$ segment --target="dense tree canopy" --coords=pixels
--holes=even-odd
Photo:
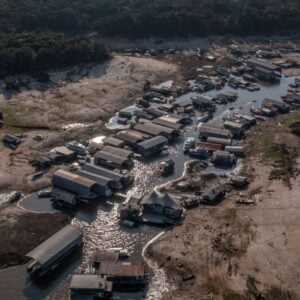
[[[95,30],[103,34],[136,37],[154,35],[158,36],[183,35],[192,34],[201,35],[214,33],[219,34],[227,33],[242,34],[272,33],[274,32],[300,29],[300,0],[294,0],[170,0],[56,0],[0,0],[0,31],[10,32],[31,31],[38,28],[69,33],[86,32]]]
[[[45,68],[63,67],[75,64],[87,62],[99,62],[107,58],[108,54],[104,46],[97,42],[89,41],[88,39],[80,37],[76,38],[67,38],[62,34],[47,32],[43,32],[41,33],[18,33],[0,34],[0,77],[1,77],[11,74],[35,71]]]

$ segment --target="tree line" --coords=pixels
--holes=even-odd
[[[300,30],[300,0],[169,0],[112,0],[25,0],[0,0],[0,31],[8,32],[31,31],[38,29],[56,31],[67,33],[89,32],[96,31],[105,35],[118,35],[135,38],[149,36],[184,36],[188,34],[197,35],[220,34],[230,33],[235,34],[261,34],[276,33],[280,31]]]
[[[98,42],[90,40],[84,37],[67,37],[63,34],[50,32],[31,32],[29,33],[24,32],[20,33],[0,33],[0,77],[4,77],[8,75],[20,73],[29,73],[49,68],[64,67],[76,64],[92,62],[100,62],[108,58],[109,55],[104,45]]]

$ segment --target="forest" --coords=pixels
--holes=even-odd
[[[90,62],[100,62],[108,57],[109,55],[103,44],[93,41],[88,40],[87,38],[79,37],[72,38],[66,37],[62,34],[49,32],[44,32],[40,33],[4,33],[0,34],[0,77],[4,77],[8,75],[20,73],[29,73],[38,71],[43,69],[59,67],[65,67],[81,63]]]
[[[250,35],[262,35],[278,33],[287,34],[299,31],[300,27],[300,0],[152,0],[148,1],[142,0],[12,0],[0,0],[0,76],[31,71],[42,68],[67,66],[73,64],[105,60],[108,56],[108,52],[102,44],[86,37],[90,32],[95,32],[102,36],[120,36],[129,38],[162,37],[169,37],[194,35],[200,36],[232,34],[241,36]]]
[[[9,32],[32,31],[38,29],[69,33],[88,32],[95,31],[104,35],[122,36],[136,38],[150,36],[176,36],[220,34],[265,34],[291,31],[300,29],[300,0],[168,0],[112,0],[12,0],[0,0],[1,9],[0,14],[0,31]]]

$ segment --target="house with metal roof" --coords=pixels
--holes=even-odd
[[[214,137],[218,138],[231,139],[232,135],[230,131],[223,128],[217,125],[209,124],[199,123],[198,127],[199,133],[199,137],[203,138]]]
[[[30,260],[27,266],[27,269],[30,274],[36,274],[42,276],[57,267],[57,265],[80,246],[83,242],[82,238],[83,234],[81,230],[77,227],[72,225],[67,225],[38,246],[25,255]]]
[[[133,148],[133,150],[136,145],[136,144],[144,140],[144,138],[143,134],[137,131],[133,130],[123,130],[125,131],[118,132],[115,137],[125,142],[125,144]]]
[[[143,157],[147,157],[161,152],[166,145],[168,144],[168,140],[166,137],[158,135],[154,137],[139,143],[138,142],[137,148],[137,152],[143,156]]]
[[[100,275],[92,274],[73,274],[71,280],[70,286],[71,296],[70,300],[81,299],[97,299],[109,299],[112,295],[113,283],[106,280],[106,278]],[[92,298],[85,298],[90,294]],[[75,297],[81,295],[86,297]]]
[[[142,206],[144,211],[149,211],[155,213],[162,214],[168,217],[176,219],[176,218],[180,218],[182,213],[182,209],[179,203],[174,197],[167,193],[159,193],[155,191],[154,190],[151,194],[145,195],[142,199],[140,203]]]
[[[215,104],[213,102],[211,97],[204,95],[198,95],[200,96],[193,97],[191,98],[193,103],[194,107],[198,109],[205,110],[209,111],[214,112],[216,108]]]
[[[76,171],[76,175],[77,174],[85,178],[87,178],[96,182],[96,186],[94,187],[94,191],[98,190],[97,191],[97,194],[103,196],[108,197],[112,195],[112,191],[110,188],[111,185],[112,187],[113,181],[111,178],[109,178],[91,173],[87,171],[80,169]]]
[[[124,141],[115,137],[111,136],[112,137],[108,137],[103,140],[103,144],[106,145],[112,146],[115,147],[123,148],[126,144]]]
[[[122,157],[129,158],[133,156],[133,151],[128,150],[115,147],[107,145],[108,146],[104,146],[101,150],[102,151],[114,154]]]
[[[275,79],[276,77],[275,72],[271,70],[261,67],[258,66],[253,69],[254,76],[255,75],[260,79],[268,81],[271,81]]]
[[[233,165],[236,161],[236,159],[233,154],[230,154],[230,153],[226,151],[222,151],[218,150],[214,152],[211,160],[213,163],[221,165],[229,165],[229,166]]]
[[[90,173],[108,178],[111,180],[109,184],[110,188],[113,190],[120,190],[124,188],[130,181],[130,180],[129,176],[126,176],[118,172],[110,170],[106,168],[89,163],[87,163],[82,166],[82,170],[84,170]]]
[[[267,108],[272,109],[273,107],[276,108],[279,113],[288,113],[289,111],[289,107],[285,103],[274,100],[269,98],[265,98],[262,103],[262,106]]]
[[[226,193],[226,192],[224,187],[220,185],[216,186],[211,187],[204,191],[204,192],[202,195],[201,200],[200,202],[204,204],[210,205],[214,205],[218,203],[218,202],[222,200]]]
[[[229,130],[231,132],[232,136],[239,137],[241,137],[244,133],[246,129],[246,127],[243,123],[226,120],[223,125],[225,129]]]
[[[96,182],[92,180],[64,170],[57,170],[53,176],[52,181],[53,186],[56,187],[60,188],[80,196],[80,197],[87,198],[95,196],[95,194],[98,190]]]
[[[208,137],[207,139],[207,143],[218,144],[224,146],[226,146],[231,145],[232,141],[231,139],[227,139],[214,137]]]
[[[99,266],[98,274],[107,278],[107,280],[113,282],[114,284],[127,286],[130,285],[139,285],[144,286],[147,282],[147,266],[143,263],[120,262],[118,261],[102,261]]]
[[[276,71],[280,71],[280,67],[271,63],[267,62],[267,61],[255,58],[252,58],[247,61],[247,65],[255,69],[256,68],[258,67],[263,68],[267,70],[275,72]]]
[[[98,151],[94,156],[94,163],[99,166],[104,166],[113,169],[117,169],[128,168],[132,165],[130,161],[127,157],[122,157],[118,155],[111,153],[103,151]]]
[[[178,130],[173,129],[168,127],[152,123],[153,122],[149,122],[141,124],[136,124],[134,127],[134,129],[143,133],[148,134],[152,136],[156,136],[160,135],[165,137],[169,140],[173,139],[174,138],[178,135]]]
[[[163,117],[157,118],[152,121],[155,125],[156,124],[168,127],[176,130],[180,130],[182,128],[182,124],[181,124],[178,122],[174,122],[173,119],[170,118],[170,121],[167,116],[166,118],[165,116]]]

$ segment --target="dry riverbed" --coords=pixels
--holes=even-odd
[[[270,151],[268,143],[277,144],[283,143],[292,149],[300,149],[300,137],[291,134],[288,126],[294,121],[299,121],[299,112],[292,115],[284,116],[263,124],[253,130],[247,143],[249,154],[243,171],[251,178],[250,186],[243,193],[257,200],[256,205],[250,206],[234,203],[240,197],[239,192],[231,192],[223,202],[217,207],[200,207],[187,212],[183,225],[163,235],[149,247],[147,252],[148,256],[157,261],[160,266],[164,267],[178,288],[164,295],[163,299],[201,299],[211,295],[215,299],[283,299],[298,299],[300,295],[300,255],[299,251],[300,243],[299,239],[300,229],[299,224],[300,212],[299,207],[300,183],[300,176],[290,177],[291,189],[283,179],[268,180],[274,160],[266,161],[262,147]],[[300,168],[300,159],[295,162],[295,168]],[[261,134],[265,134],[262,142]]]

